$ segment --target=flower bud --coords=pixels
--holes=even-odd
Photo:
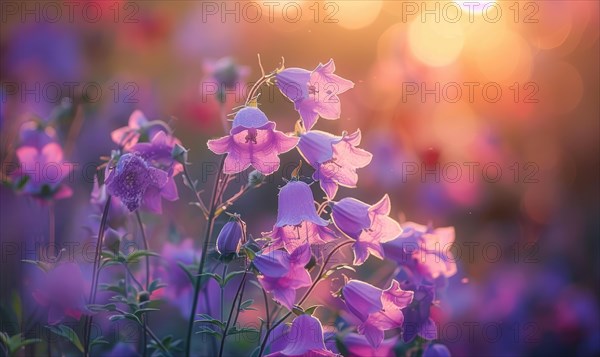
[[[137,298],[139,303],[141,303],[146,302],[150,300],[150,293],[147,291],[140,291],[138,294]]]
[[[120,246],[121,238],[117,231],[114,230],[110,228],[108,228],[105,233],[104,238],[104,247],[115,254],[119,251]]]
[[[238,254],[240,249],[242,236],[243,234],[243,229],[241,221],[238,219],[234,220],[226,223],[223,227],[217,238],[217,250],[221,255],[225,255]]]
[[[172,151],[171,155],[174,160],[184,165],[186,165],[188,156],[188,154],[187,156],[188,150],[179,144],[175,144],[172,150]]]
[[[253,171],[249,173],[248,180],[248,186],[255,187],[257,187],[263,184],[266,176],[260,172],[256,170],[253,170]]]

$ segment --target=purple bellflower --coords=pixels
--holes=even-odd
[[[114,143],[122,147],[126,152],[139,142],[145,142],[150,140],[155,134],[163,129],[161,126],[152,124],[145,116],[141,110],[135,110],[129,118],[128,125],[117,129],[111,132],[111,138]]]
[[[437,328],[435,323],[430,317],[430,309],[434,300],[434,289],[432,286],[422,285],[415,289],[413,302],[403,310],[405,318],[403,324],[403,340],[406,342],[410,342],[418,335],[428,340],[433,340],[437,338]]]
[[[395,357],[394,348],[398,340],[398,336],[394,336],[381,342],[377,348],[374,348],[369,342],[365,336],[354,333],[348,333],[344,338],[343,342],[351,357],[363,357],[367,356],[374,357]]]
[[[354,255],[354,265],[362,265],[371,254],[383,260],[384,252],[381,243],[389,242],[397,237],[402,233],[402,230],[397,222],[388,216],[391,210],[391,206],[389,197],[386,193],[380,201],[371,206],[363,202],[353,198],[344,198],[337,202],[332,202],[332,217],[334,222],[338,229],[351,238],[356,241],[353,245]]]
[[[230,134],[221,138],[208,141],[208,148],[216,154],[227,154],[224,165],[223,173],[230,174],[241,172],[251,165],[258,171],[265,175],[269,175],[277,170],[280,164],[279,154],[286,152],[294,148],[298,141],[297,137],[289,136],[279,131],[275,130],[276,124],[268,119],[260,109],[250,106],[239,110],[235,116]]]
[[[310,286],[312,283],[311,276],[305,268],[311,257],[310,245],[305,245],[298,248],[290,254],[283,250],[277,250],[257,255],[253,261],[254,266],[259,270],[261,274],[258,279],[265,291],[272,293],[274,300],[278,302],[290,310],[292,310],[296,297],[296,290],[300,288]]]
[[[290,328],[281,335],[280,342],[286,342],[284,348],[273,352],[266,357],[299,357],[303,356],[316,357],[338,356],[339,355],[327,349],[324,342],[323,332],[323,328],[320,321],[316,318],[306,314],[302,314],[294,319]]]
[[[341,136],[335,136],[326,132],[314,130],[301,135],[297,148],[305,159],[316,170],[313,175],[313,179],[320,182],[321,187],[329,199],[333,199],[337,193],[338,185],[349,187],[356,187],[358,177],[356,169],[366,167],[370,162],[373,156],[368,152],[355,146],[360,145],[361,137],[361,132],[358,130],[352,134],[348,135],[345,133]]]
[[[362,281],[356,280],[350,280],[342,290],[343,297],[348,308],[361,322],[357,329],[360,334],[364,335],[373,348],[378,348],[384,338],[384,331],[402,326],[404,321],[404,317],[401,309],[405,308],[413,300],[413,292],[401,290],[399,282],[394,279],[389,288],[385,290],[380,289]]]
[[[317,213],[312,192],[308,184],[297,180],[293,180],[288,182],[285,186],[281,188],[278,198],[278,213],[277,220],[271,232],[263,234],[272,238],[272,245],[267,249],[272,250],[284,247],[290,253],[305,244],[324,244],[336,238],[334,232],[328,228],[329,222],[320,217]]]
[[[324,65],[320,63],[312,72],[301,68],[288,68],[281,71],[276,74],[276,84],[284,96],[291,100],[294,104],[295,108],[299,113],[306,129],[308,130],[312,128],[320,115],[324,119],[334,120],[339,118],[341,114],[341,108],[340,101],[337,95],[341,94],[354,87],[354,83],[348,80],[342,78],[334,74],[335,66],[333,59],[331,59]]]
[[[431,344],[425,348],[425,349],[422,356],[425,357],[451,357],[450,351],[449,350],[445,345],[435,343],[437,344]]]
[[[242,222],[237,219],[226,223],[221,230],[217,238],[216,244],[216,248],[218,252],[222,255],[227,255],[238,254],[240,250],[242,238],[244,234],[243,230],[244,230]]]

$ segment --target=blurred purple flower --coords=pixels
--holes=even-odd
[[[162,213],[162,207],[161,196],[168,199],[172,197],[172,193],[166,186],[168,179],[168,174],[164,171],[150,166],[143,158],[136,154],[126,154],[121,156],[115,169],[111,172],[106,180],[106,187],[108,193],[119,198],[127,207],[130,211],[134,211],[142,206],[152,212],[158,213]]]
[[[332,202],[332,217],[335,224],[343,233],[356,241],[353,245],[354,255],[354,265],[362,265],[371,254],[383,260],[384,254],[381,244],[392,240],[402,233],[402,230],[397,222],[389,217],[391,206],[389,197],[386,193],[380,201],[371,206],[363,202],[353,198],[345,198],[337,202]]]
[[[320,63],[312,72],[299,68],[288,68],[281,71],[276,74],[276,84],[284,96],[294,102],[295,108],[299,113],[306,129],[311,129],[316,122],[319,116],[325,119],[338,119],[341,114],[341,108],[340,101],[337,95],[341,94],[354,87],[354,83],[350,81],[333,74],[335,70],[335,65],[332,58],[324,65]]]
[[[424,351],[422,356],[425,357],[451,357],[450,351],[449,350],[445,345],[441,344],[430,344]]]
[[[239,219],[235,219],[226,223],[221,230],[217,238],[216,245],[216,249],[221,255],[225,255],[238,254],[240,249],[243,232],[244,228],[242,223]]]
[[[343,343],[349,353],[349,356],[358,356],[365,357],[363,356],[384,357],[395,357],[394,348],[398,340],[398,336],[394,336],[381,342],[378,347],[374,348],[369,342],[365,336],[354,333],[348,333],[344,338]]]
[[[206,75],[201,84],[200,91],[202,95],[216,89],[217,100],[223,104],[226,100],[227,91],[234,90],[241,95],[243,89],[242,86],[250,72],[249,67],[237,65],[231,57],[225,57],[218,60],[205,60],[203,64],[203,70]],[[212,88],[213,85],[217,88]]]
[[[297,148],[305,159],[316,169],[313,175],[313,179],[320,182],[321,187],[329,199],[333,199],[337,192],[339,184],[346,187],[356,187],[358,176],[355,170],[367,166],[370,162],[372,158],[371,153],[355,147],[360,144],[361,138],[361,132],[358,130],[352,134],[348,135],[345,133],[341,136],[335,136],[326,132],[314,130],[301,135]]]
[[[296,290],[300,288],[310,286],[312,283],[311,276],[305,268],[311,257],[310,245],[305,245],[298,248],[291,253],[281,250],[277,250],[257,255],[253,261],[254,266],[259,270],[261,274],[258,279],[265,291],[272,293],[274,300],[278,302],[290,310],[292,310],[296,296]]]
[[[401,309],[410,304],[413,298],[413,292],[401,290],[399,283],[394,279],[389,288],[384,290],[375,287],[365,282],[357,280],[350,280],[342,290],[342,294],[347,307],[361,322],[357,329],[359,333],[365,336],[373,348],[379,347],[384,338],[384,331],[402,326],[404,319]]]
[[[432,228],[430,225],[426,226],[411,222],[402,223],[403,231],[398,238],[383,245],[386,256],[401,265],[409,268],[416,278],[418,282],[423,279],[430,281],[436,280],[439,276],[450,277],[457,273],[456,263],[451,251],[452,245],[455,239],[455,232],[454,227]]]
[[[29,146],[34,147],[40,149],[48,144],[57,141],[56,131],[50,126],[45,125],[40,122],[35,120],[31,120],[23,124],[20,129],[19,134],[19,141],[21,146]]]
[[[19,160],[20,164],[16,171],[11,176],[16,183],[17,189],[38,199],[46,200],[55,199],[62,199],[70,197],[73,193],[71,188],[62,182],[71,174],[71,165],[67,164],[63,162],[63,151],[59,144],[53,142],[45,145],[41,148],[30,146],[24,146],[17,149],[16,154]]]
[[[121,147],[126,151],[130,150],[133,146],[139,142],[147,142],[157,133],[163,129],[161,126],[148,121],[142,111],[136,109],[129,118],[128,125],[115,130],[111,132],[111,138],[113,142]]]
[[[271,232],[263,233],[264,235],[272,238],[272,245],[267,249],[272,250],[284,247],[290,253],[305,244],[323,244],[336,238],[334,232],[328,228],[329,222],[323,219],[317,214],[313,195],[309,185],[301,181],[293,180],[280,189],[278,197],[278,213],[277,220]]]
[[[432,286],[422,285],[415,289],[414,298],[411,304],[403,310],[404,314],[403,331],[403,340],[406,342],[410,342],[418,335],[428,340],[433,340],[437,338],[437,328],[435,323],[430,317],[430,309],[434,300],[434,290]]]
[[[320,321],[316,318],[307,314],[303,314],[294,319],[290,328],[285,333],[281,335],[281,342],[285,342],[284,348],[276,351],[272,348],[270,354],[266,357],[274,357],[309,356],[313,357],[322,356],[337,356],[337,354],[327,349],[324,342],[323,333],[323,329]]]
[[[208,148],[216,154],[228,154],[226,158],[223,171],[227,174],[232,174],[240,172],[252,165],[258,171],[266,175],[273,173],[279,168],[280,160],[278,155],[294,148],[298,142],[298,138],[287,135],[275,129],[275,123],[270,121],[260,109],[253,107],[245,107],[236,113],[230,134],[221,138],[208,141]]]
[[[40,287],[33,292],[33,299],[40,305],[48,308],[48,324],[53,325],[61,323],[67,316],[79,320],[81,316],[86,312],[84,293],[84,281],[79,266],[74,263],[60,263],[51,270],[47,272],[46,276],[42,281]]]

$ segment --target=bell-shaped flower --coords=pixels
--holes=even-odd
[[[413,300],[413,292],[401,290],[399,282],[394,279],[389,288],[385,290],[380,289],[362,281],[356,280],[350,280],[342,290],[342,295],[348,309],[361,321],[357,329],[360,334],[364,335],[371,345],[375,348],[379,347],[384,338],[384,331],[401,327],[405,318],[404,317],[401,309],[405,308]]]
[[[384,340],[376,348],[371,345],[365,336],[354,333],[348,333],[343,340],[343,344],[347,350],[349,356],[354,357],[394,357],[395,355],[394,348],[398,340],[398,335]]]
[[[291,254],[283,250],[276,250],[257,255],[253,261],[254,266],[259,270],[260,274],[258,279],[265,291],[272,293],[274,300],[278,302],[290,310],[293,308],[296,297],[296,290],[300,288],[310,286],[312,283],[311,276],[305,268],[311,257],[310,245],[304,245],[295,250]]]
[[[33,293],[34,300],[40,305],[48,308],[48,324],[53,325],[61,323],[67,316],[79,320],[81,316],[87,312],[85,305],[84,288],[84,280],[80,269],[78,265],[74,263],[60,263],[51,270],[47,272],[46,277],[42,280],[41,285]]]
[[[161,126],[147,120],[147,119],[141,110],[135,110],[129,117],[128,125],[117,129],[111,132],[111,138],[113,142],[121,147],[126,151],[130,150],[133,146],[139,142],[147,142],[157,133],[163,129]]]
[[[386,256],[395,261],[400,265],[407,267],[415,277],[417,281],[423,280],[432,281],[441,276],[448,278],[456,274],[457,270],[456,262],[452,254],[452,246],[455,240],[455,232],[454,227],[450,227],[434,228],[430,225],[426,226],[411,222],[402,223],[403,230],[402,234],[397,238],[383,245]]]
[[[224,165],[223,173],[230,174],[241,172],[251,165],[258,171],[266,175],[273,173],[279,168],[280,163],[279,154],[286,152],[294,148],[298,141],[297,137],[289,136],[279,131],[275,130],[276,124],[268,119],[260,109],[248,106],[238,111],[235,116],[229,135],[216,139],[208,141],[208,148],[216,154],[227,154]]]
[[[305,356],[316,357],[337,356],[339,355],[327,349],[324,342],[323,332],[323,328],[320,321],[316,318],[306,314],[302,314],[294,319],[290,328],[281,335],[279,343],[286,343],[281,350],[275,351],[271,350],[271,353],[266,357],[298,357]]]
[[[165,196],[169,197],[172,194],[165,187],[168,181],[168,174],[164,171],[150,166],[140,155],[129,153],[120,157],[115,169],[111,172],[106,180],[106,189],[109,194],[119,198],[130,211],[134,211],[142,206],[152,212],[158,213],[162,213],[162,207],[161,196]]]
[[[389,242],[397,237],[403,232],[400,226],[396,221],[389,217],[391,206],[389,197],[386,193],[380,201],[371,206],[363,202],[353,198],[345,198],[337,202],[332,202],[332,217],[334,222],[338,229],[351,238],[356,241],[353,245],[354,257],[354,265],[361,265],[371,254],[383,260],[384,252],[381,243]]]
[[[44,147],[44,146],[57,140],[57,137],[55,129],[39,120],[32,120],[26,122],[20,127],[19,134],[19,142],[20,146],[32,146],[40,149]]]
[[[423,353],[422,357],[451,357],[451,354],[449,350],[445,345],[437,343],[433,343],[426,347]]]
[[[16,185],[16,189],[37,199],[43,200],[62,199],[70,197],[73,193],[71,188],[64,183],[65,179],[70,175],[72,166],[63,161],[63,151],[59,144],[52,142],[40,148],[32,146],[24,146],[17,149],[16,154],[19,160],[19,165],[16,171],[11,176]]]
[[[272,238],[271,245],[268,249],[272,250],[284,247],[289,253],[306,244],[323,244],[336,238],[334,232],[328,228],[329,222],[318,215],[316,209],[312,192],[308,184],[304,182],[296,180],[291,180],[285,186],[280,189],[278,197],[278,211],[277,220],[271,232],[263,233],[264,235]]]
[[[360,144],[361,138],[361,132],[358,130],[352,134],[348,135],[345,133],[341,136],[335,136],[327,132],[312,130],[300,136],[297,148],[309,164],[316,170],[313,175],[313,179],[320,182],[321,187],[329,199],[333,199],[337,193],[338,185],[349,187],[356,187],[358,176],[356,170],[366,166],[370,163],[372,157],[371,153],[356,147]]]
[[[221,230],[217,238],[216,244],[216,248],[220,255],[229,255],[238,254],[240,250],[243,234],[244,236],[244,228],[241,220],[235,219],[226,223]]]
[[[403,340],[406,342],[410,342],[418,335],[425,339],[430,340],[437,339],[437,328],[435,323],[430,316],[430,310],[434,300],[435,292],[433,286],[421,285],[414,290],[414,298],[411,304],[403,310],[405,318],[403,324]]]
[[[338,119],[341,114],[341,106],[338,95],[341,94],[354,87],[354,83],[339,76],[334,74],[335,66],[333,59],[331,59],[324,65],[320,63],[312,72],[301,68],[288,68],[278,72],[276,75],[276,84],[284,96],[291,100],[294,104],[295,108],[299,113],[306,129],[311,129],[316,122],[319,116],[325,119]]]

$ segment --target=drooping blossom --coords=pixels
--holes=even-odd
[[[380,201],[371,206],[363,202],[353,198],[344,198],[337,202],[332,202],[332,217],[335,224],[340,230],[349,237],[356,241],[353,245],[354,255],[354,265],[361,265],[371,254],[383,260],[384,252],[381,244],[395,239],[402,231],[399,224],[388,216],[391,210],[391,206],[389,197],[386,193]]]
[[[52,127],[41,122],[37,120],[33,120],[26,122],[20,127],[19,134],[19,142],[20,146],[30,146],[41,149],[46,145],[53,142],[56,142],[57,138],[55,129]]]
[[[447,278],[453,276],[457,271],[456,263],[451,251],[455,238],[455,232],[454,227],[433,228],[431,225],[426,226],[411,222],[402,223],[403,231],[398,238],[384,244],[383,246],[387,257],[408,268],[415,276],[416,281],[423,280],[432,281],[442,276]]]
[[[235,219],[226,223],[221,230],[217,238],[216,244],[216,248],[218,252],[222,255],[227,255],[238,254],[241,246],[241,243],[244,232],[244,228],[241,220]]]
[[[208,148],[216,154],[227,154],[224,165],[223,173],[230,174],[241,172],[251,165],[258,171],[266,175],[273,173],[279,168],[280,163],[279,154],[286,152],[295,147],[298,141],[297,137],[289,136],[275,129],[275,123],[270,121],[260,109],[248,106],[238,111],[235,116],[230,134],[221,138],[208,141]]]
[[[71,174],[72,165],[68,164],[63,161],[63,151],[59,144],[52,142],[40,148],[32,146],[24,146],[17,149],[16,153],[19,160],[19,165],[16,171],[11,175],[16,185],[17,190],[42,200],[59,199],[69,198],[73,193],[71,188],[64,183],[65,179]]]
[[[84,292],[84,280],[80,269],[78,265],[74,263],[60,263],[47,272],[45,278],[41,281],[41,285],[37,289],[33,291],[33,299],[40,305],[48,308],[48,324],[53,325],[59,324],[67,317],[71,317],[78,320],[86,312]]]
[[[148,142],[155,134],[164,129],[161,125],[148,121],[143,112],[139,110],[135,110],[129,118],[128,125],[117,129],[111,132],[111,138],[115,144],[121,146],[126,152],[139,142]]]
[[[142,206],[152,212],[158,213],[162,213],[162,207],[161,196],[170,197],[171,192],[167,191],[163,192],[168,180],[168,174],[164,171],[151,166],[140,156],[136,154],[126,154],[120,157],[115,169],[111,172],[106,180],[106,187],[108,193],[119,198],[130,211],[134,211]]]
[[[445,345],[437,343],[435,343],[427,346],[424,351],[422,356],[425,357],[451,357],[451,355],[449,350]]]
[[[345,133],[341,136],[335,136],[329,133],[316,130],[312,130],[300,136],[297,148],[310,165],[317,170],[313,173],[313,179],[320,182],[321,187],[329,199],[333,199],[337,192],[339,184],[346,187],[356,187],[358,176],[356,170],[366,166],[370,163],[372,156],[368,151],[355,147],[360,144],[361,138],[360,129],[349,135]]]
[[[304,182],[296,180],[291,180],[285,186],[280,189],[278,197],[278,211],[277,220],[271,232],[262,234],[272,238],[272,241],[269,250],[284,248],[290,253],[305,244],[323,244],[336,238],[334,232],[328,228],[329,222],[318,215],[316,209],[312,192],[308,184]]]
[[[356,280],[350,280],[342,290],[342,295],[348,308],[361,322],[357,328],[358,332],[366,337],[371,346],[375,348],[379,347],[384,338],[384,331],[400,327],[403,323],[404,317],[401,309],[405,308],[413,300],[413,292],[402,290],[398,281],[393,280],[389,288],[385,290],[380,289],[362,281]]]
[[[282,334],[279,341],[283,348],[280,350],[275,350],[272,344],[271,353],[266,357],[293,357],[308,356],[312,357],[323,356],[337,356],[339,355],[327,349],[324,342],[323,332],[323,328],[320,321],[316,318],[306,314],[302,314],[294,319],[290,328]]]
[[[384,340],[376,348],[371,345],[365,336],[354,333],[349,333],[343,338],[343,343],[348,352],[350,357],[391,357],[395,356],[394,348],[398,340],[398,335]]]
[[[294,104],[295,108],[299,113],[306,129],[311,129],[316,122],[319,116],[325,119],[338,119],[341,114],[341,106],[338,95],[341,94],[354,87],[354,83],[339,76],[334,74],[335,66],[333,59],[331,59],[324,65],[320,63],[312,72],[301,68],[288,68],[281,71],[276,74],[276,84],[284,96],[291,100]]]
[[[296,290],[300,288],[309,286],[312,282],[311,277],[305,267],[310,260],[311,256],[310,245],[305,245],[294,250],[291,254],[283,250],[277,250],[257,255],[253,261],[254,266],[259,270],[260,274],[258,278],[260,283],[265,290],[273,295],[274,300],[278,302],[290,310],[292,310],[296,297]]]
[[[410,342],[418,335],[427,340],[433,340],[437,338],[437,328],[435,323],[430,316],[430,309],[434,300],[435,292],[433,286],[421,285],[415,288],[414,298],[411,304],[403,310],[404,314],[403,331],[403,340],[406,342]]]
[[[200,92],[204,99],[207,94],[216,94],[218,102],[224,103],[227,98],[226,94],[230,91],[234,91],[241,96],[244,89],[242,86],[250,72],[249,67],[237,65],[232,57],[225,57],[218,60],[206,60],[203,64],[203,69],[205,76],[200,85]]]

